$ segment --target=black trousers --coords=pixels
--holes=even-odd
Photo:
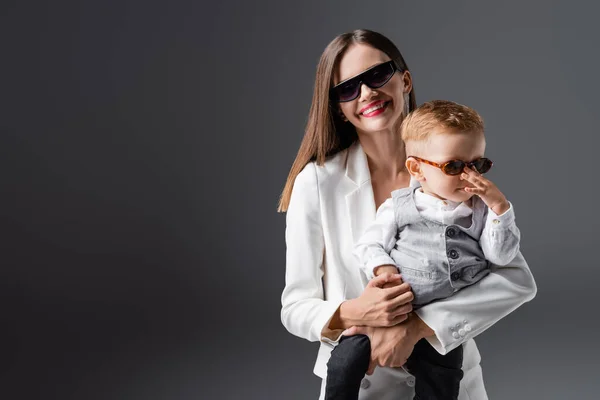
[[[414,400],[457,400],[459,392],[460,382],[463,376],[462,366],[463,358],[463,350],[461,346],[442,356],[423,338],[416,345],[406,364],[408,371],[416,377]],[[365,375],[369,364],[371,350],[370,341],[366,335],[356,335],[347,337],[342,337],[339,343],[333,350],[327,366],[328,370],[327,374],[325,400],[357,400],[361,382]]]

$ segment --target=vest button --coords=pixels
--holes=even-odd
[[[461,274],[458,272],[453,272],[451,275],[451,280],[454,281],[458,280],[459,279]]]
[[[457,250],[453,249],[449,250],[448,249],[447,255],[449,258],[456,259],[459,257],[459,254]]]
[[[451,227],[446,230],[446,235],[451,238],[455,236],[456,234],[456,230],[453,228]]]

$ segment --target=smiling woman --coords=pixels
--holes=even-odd
[[[337,37],[327,46],[319,62],[306,132],[282,193],[279,211],[286,211],[286,283],[282,296],[281,319],[288,332],[308,340],[322,342],[313,371],[322,378],[321,399],[325,398],[325,387],[335,387],[336,383],[328,380],[328,363],[333,348],[339,344],[342,332],[352,333],[355,325],[368,330],[361,343],[371,349],[370,360],[355,360],[369,365],[369,376],[355,380],[360,387],[342,387],[340,392],[327,394],[328,399],[347,398],[344,389],[358,394],[358,399],[412,399],[415,394],[415,376],[401,367],[409,357],[416,343],[425,338],[436,354],[445,354],[459,347],[463,349],[462,371],[458,399],[486,399],[479,354],[473,338],[535,295],[536,287],[528,266],[520,253],[506,266],[493,268],[485,278],[447,299],[430,303],[411,313],[413,295],[408,284],[402,283],[398,275],[382,274],[369,281],[353,255],[354,245],[375,219],[377,209],[395,190],[409,186],[410,174],[405,167],[406,155],[399,128],[406,115],[416,107],[414,87],[409,69],[397,47],[383,35],[368,30],[357,30]]]

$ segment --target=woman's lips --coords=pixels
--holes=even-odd
[[[387,108],[389,104],[389,102],[385,101],[379,101],[370,104],[362,109],[360,113],[361,116],[368,118],[374,117],[383,113]]]

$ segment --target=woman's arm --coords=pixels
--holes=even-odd
[[[461,290],[451,297],[431,303],[415,311],[423,322],[435,332],[435,336],[430,336],[426,338],[440,354],[445,354],[457,347],[469,339],[478,335],[523,304],[535,297],[537,289],[533,276],[522,254],[518,252],[517,256],[506,266],[492,265],[490,274],[475,284]]]
[[[392,326],[406,319],[406,314],[412,310],[410,303],[414,297],[407,283],[385,289],[381,288],[387,283],[401,280],[399,275],[384,274],[372,280],[359,298],[344,301],[338,300],[324,300],[323,283],[323,268],[324,242],[321,218],[317,176],[314,164],[310,162],[296,178],[286,216],[286,283],[282,295],[281,321],[290,333],[311,341],[323,340],[336,343],[343,329],[355,325]]]
[[[341,302],[324,300],[323,286],[322,282],[323,272],[324,239],[322,230],[316,169],[314,163],[309,163],[296,177],[286,216],[286,229],[285,233],[286,247],[286,264],[285,287],[282,294],[282,302],[281,319],[284,326],[290,333],[311,341],[320,341],[322,329],[339,307]]]

